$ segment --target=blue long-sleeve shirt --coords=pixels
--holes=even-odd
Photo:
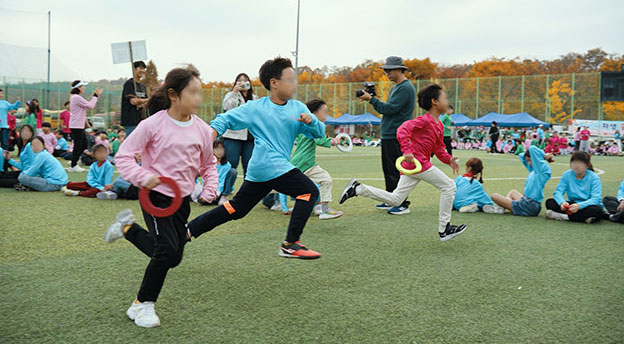
[[[224,193],[223,192],[224,188],[225,180],[228,174],[232,167],[230,163],[226,162],[225,164],[217,164],[218,180],[218,194]]]
[[[58,185],[66,185],[68,182],[68,177],[66,172],[60,162],[46,150],[41,151],[41,152],[34,154],[34,161],[30,167],[22,172],[27,175],[33,177],[40,177],[45,179],[48,183]]]
[[[551,169],[547,162],[544,158],[545,154],[543,150],[535,146],[530,146],[528,151],[530,155],[531,165],[529,165],[524,153],[518,154],[525,168],[530,172],[525,182],[524,189],[524,195],[540,203],[544,199],[544,195],[543,191],[547,181],[551,179],[552,174]]]
[[[58,139],[57,144],[54,148],[60,150],[64,151],[68,151],[69,148],[66,140],[64,137],[60,137],[62,138]]]
[[[618,201],[620,201],[624,200],[624,180],[623,180],[618,189],[618,193],[617,195]]]
[[[602,186],[600,178],[597,174],[590,170],[587,170],[585,176],[580,180],[577,179],[573,170],[566,170],[563,174],[559,183],[554,193],[554,200],[560,205],[567,201],[577,203],[581,209],[591,205],[601,205],[602,193]],[[563,197],[567,193],[567,199]]]
[[[453,203],[453,207],[456,209],[475,203],[481,208],[485,205],[493,205],[493,202],[484,189],[481,183],[475,178],[471,183],[471,178],[462,176],[458,176],[455,180],[456,188],[457,189]]]
[[[31,148],[31,145],[29,141],[24,147],[19,155],[19,162],[11,158],[8,163],[22,171],[27,170],[31,166],[34,161],[35,155]]]
[[[114,168],[112,164],[107,160],[100,166],[98,166],[99,162],[95,162],[91,164],[87,177],[86,181],[89,186],[100,190],[104,189],[105,185],[111,184],[113,180]]]
[[[245,179],[252,182],[264,182],[278,177],[295,168],[290,162],[293,145],[297,135],[302,134],[310,138],[322,138],[325,133],[325,125],[313,115],[304,104],[296,100],[290,100],[284,105],[275,104],[267,97],[263,97],[218,115],[210,124],[221,136],[228,129],[235,130],[248,129],[253,136],[255,144],[252,156],[249,162]],[[302,113],[311,114],[312,122],[308,125],[298,121]]]
[[[4,100],[0,100],[0,128],[9,128],[7,116],[7,114],[9,110],[17,110],[21,104],[19,100],[12,104],[7,101],[3,99]]]
[[[0,172],[3,172],[4,170],[4,160],[5,162],[4,155],[4,151],[1,147],[0,150]]]

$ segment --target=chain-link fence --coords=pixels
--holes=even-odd
[[[472,119],[491,112],[508,113],[526,112],[541,120],[555,122],[561,122],[571,117],[577,119],[604,119],[604,113],[599,97],[600,73],[574,73],[570,74],[487,77],[421,80],[412,81],[417,91],[432,83],[437,83],[443,86],[456,113],[463,113]],[[305,101],[314,98],[322,98],[328,103],[332,116],[336,117],[345,113],[356,114],[370,113],[378,115],[369,103],[360,101],[355,97],[355,91],[362,88],[362,83],[343,83],[339,84],[302,84],[298,86],[298,100]],[[19,97],[24,100],[38,98],[44,109],[61,110],[65,101],[69,100],[69,82],[54,82],[48,87],[46,83],[41,81],[10,78],[1,78],[5,99],[11,101]],[[91,94],[96,87],[105,87],[105,91],[97,105],[88,115],[103,116],[109,126],[118,124],[123,83],[102,85],[95,81],[87,86],[86,95]],[[222,111],[223,96],[230,90],[225,88],[204,88],[202,98],[202,104],[199,114],[204,120],[210,120]],[[376,86],[379,99],[386,100],[393,84],[389,82],[377,82]],[[609,113],[607,119],[616,120],[624,120],[624,113]],[[267,95],[267,91],[261,87],[255,87],[254,92],[261,97]],[[414,115],[420,115],[424,111],[417,107]],[[52,116],[61,111],[48,111]]]

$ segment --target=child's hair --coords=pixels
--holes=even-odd
[[[67,100],[64,104],[64,106],[66,106],[71,103],[68,101]]]
[[[198,70],[190,65],[185,68],[177,68],[173,69],[167,73],[164,83],[155,90],[150,97],[147,104],[150,114],[154,114],[162,110],[170,108],[171,104],[168,93],[169,89],[173,90],[178,96],[194,77],[199,79],[200,74]]]
[[[575,162],[573,161],[578,161],[582,162],[586,164],[588,169],[592,171],[594,171],[593,166],[591,162],[591,157],[587,152],[581,151],[577,151],[572,154],[570,161],[570,163]]]
[[[63,135],[63,132],[60,130],[56,130],[55,133],[57,135]]]
[[[20,134],[22,134],[21,133],[24,129],[28,129],[31,133],[31,137],[27,142],[23,142],[23,144],[25,144],[31,141],[35,135],[35,133],[34,129],[31,125],[27,124],[24,124],[20,129]],[[20,140],[21,139],[21,135],[20,136]]]
[[[80,80],[75,80],[71,83],[71,87],[70,94],[80,94],[80,89],[78,88],[74,88],[79,82],[80,84]]]
[[[220,139],[216,139],[218,140],[214,140],[213,147],[213,149],[219,147],[219,146],[223,148],[224,152],[223,157],[220,158],[219,163],[219,164],[223,165],[223,164],[227,163],[227,155],[225,149],[224,141]]]
[[[119,129],[118,130],[118,134],[122,132],[126,133],[125,129],[121,128]]]
[[[236,77],[233,86],[236,85],[237,80],[242,76],[244,76],[248,81],[249,79],[250,87],[247,91],[247,94],[244,98],[246,102],[247,101],[253,100],[253,87],[251,84],[251,80],[247,74],[245,73],[239,73]]]
[[[42,128],[43,127],[51,128],[51,124],[48,122],[43,122],[42,124]]]
[[[102,144],[97,144],[92,147],[92,151],[94,154],[99,150],[103,150],[107,151],[107,148]]]
[[[43,146],[45,147],[45,143],[44,139],[40,136],[36,136],[32,138],[31,142],[35,140],[36,140],[40,141]]]
[[[141,68],[139,67],[146,68],[147,68],[145,63],[142,61],[135,61],[133,64],[134,69]]]
[[[470,168],[473,175],[470,182],[472,183],[472,182],[478,175],[478,182],[483,183],[482,177],[483,173],[483,166],[482,161],[478,158],[472,157],[474,158],[470,158],[466,163],[466,166]]]
[[[442,87],[436,84],[432,84],[423,89],[418,92],[418,105],[425,110],[430,110],[432,106],[432,100],[438,100],[442,90]]]
[[[36,112],[35,107],[32,102],[33,101],[28,101],[24,104],[27,106],[28,106],[28,110],[27,114],[35,113]]]
[[[283,70],[287,68],[293,68],[291,60],[287,58],[277,57],[271,60],[267,60],[261,67],[259,71],[259,77],[261,82],[266,89],[270,91],[270,80],[275,79],[280,80]]]
[[[312,113],[314,113],[320,109],[323,105],[326,105],[326,102],[324,100],[317,98],[316,98],[306,102],[305,104]]]

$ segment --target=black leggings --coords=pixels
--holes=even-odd
[[[256,204],[272,190],[297,198],[291,217],[286,238],[287,243],[298,241],[309,218],[319,194],[318,189],[314,183],[298,169],[294,169],[279,177],[265,182],[252,182],[245,180],[241,186],[238,192],[232,200],[199,216],[190,222],[188,226],[193,237],[197,237],[228,221],[240,219],[247,215]]]
[[[163,218],[152,216],[143,210],[143,216],[149,232],[136,223],[131,226],[125,237],[147,256],[151,258],[145,272],[143,280],[137,296],[138,302],[156,301],[164,283],[168,270],[178,265],[182,259],[184,247],[186,243],[187,221],[190,214],[190,196],[183,199],[182,205],[173,215]],[[172,198],[152,190],[150,197],[153,204],[158,207],[165,208],[169,206]]]
[[[71,134],[74,143],[73,147],[71,163],[71,167],[76,166],[79,159],[82,153],[86,148],[86,137],[84,129],[71,129]]]
[[[21,171],[7,171],[3,172],[0,172],[0,188],[13,188],[15,184],[19,184],[18,178]]]
[[[603,211],[601,205],[591,205],[579,210],[577,213],[568,214],[569,221],[580,222],[585,222],[586,219],[593,217],[600,221],[603,215]],[[560,213],[566,214],[566,212],[561,210],[561,208],[555,200],[551,198],[546,201],[546,209],[554,211]],[[570,201],[569,204],[574,204],[575,202]]]

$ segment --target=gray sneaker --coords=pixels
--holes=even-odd
[[[108,227],[105,234],[105,240],[107,243],[111,243],[118,239],[122,238],[124,236],[123,231],[123,227],[127,225],[131,225],[136,222],[135,218],[131,209],[125,209],[120,212],[116,217],[115,222]]]
[[[100,192],[96,194],[97,198],[101,200],[114,200],[118,198],[118,196],[115,192],[111,191],[103,191],[105,192]]]

